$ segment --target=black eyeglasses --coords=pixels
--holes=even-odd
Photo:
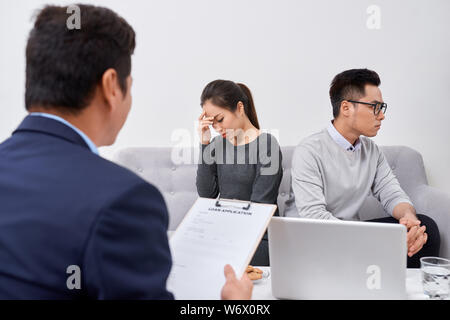
[[[371,103],[358,101],[350,100],[346,100],[353,103],[356,103],[368,105],[372,106],[374,109],[374,115],[377,116],[379,115],[380,111],[383,111],[383,114],[386,114],[387,104],[385,103]]]

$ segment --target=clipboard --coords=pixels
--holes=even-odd
[[[239,280],[245,271],[263,236],[277,207],[276,205],[249,202],[232,199],[210,198],[198,198],[183,219],[169,240],[173,264],[167,283],[168,290],[172,292],[176,299],[196,300],[201,299],[220,299],[220,292],[225,282],[224,269],[225,264],[231,264]]]
[[[221,197],[217,198],[215,205],[217,207],[232,207],[239,208],[245,210],[249,210],[250,206],[251,206],[251,202],[249,201],[232,200],[228,199],[221,199],[219,198]],[[228,205],[221,203],[225,201],[226,202],[234,202],[246,204],[247,205],[242,205],[242,207],[239,205]]]

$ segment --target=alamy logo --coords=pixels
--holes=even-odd
[[[66,285],[69,290],[77,289],[81,289],[81,271],[79,266],[75,265],[71,265],[67,267],[66,273],[71,275],[67,278]]]
[[[371,265],[367,267],[366,273],[370,276],[367,278],[366,285],[369,290],[380,290],[381,288],[381,268],[377,265]]]
[[[69,7],[68,5],[66,12],[68,14],[72,14],[67,18],[66,22],[66,25],[69,30],[77,29],[81,29],[81,14],[80,9],[81,8],[76,5],[70,5]]]
[[[366,24],[367,28],[372,30],[376,30],[381,28],[381,10],[379,6],[375,5],[371,5],[367,8],[366,12],[370,15],[367,20]]]

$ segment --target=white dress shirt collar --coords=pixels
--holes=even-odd
[[[327,128],[328,132],[335,142],[345,150],[354,152],[360,149],[361,145],[360,139],[358,137],[358,139],[355,144],[356,145],[353,145],[340,134],[334,126],[333,123],[333,119],[329,124]]]

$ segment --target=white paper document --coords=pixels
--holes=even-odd
[[[172,269],[167,284],[168,290],[174,294],[176,299],[220,299],[220,292],[225,283],[224,266],[229,263],[235,271],[239,280],[247,267],[276,209],[276,205],[253,203],[248,207],[249,202],[221,199],[216,206],[217,199],[198,198],[192,207],[169,240],[173,263]]]

